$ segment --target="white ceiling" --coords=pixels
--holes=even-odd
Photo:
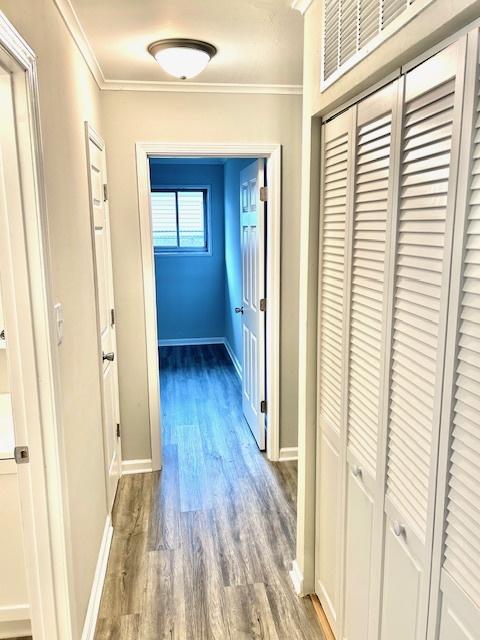
[[[203,73],[195,78],[193,82],[210,83],[296,85],[302,84],[303,20],[300,13],[291,9],[291,0],[70,0],[78,19],[106,80],[129,82],[171,82],[175,79],[167,75],[147,52],[147,44],[159,39],[171,37],[185,37],[206,40],[218,47],[218,53]]]

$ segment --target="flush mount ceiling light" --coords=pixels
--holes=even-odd
[[[204,70],[212,58],[216,55],[217,51],[216,47],[209,43],[197,40],[189,39],[178,38],[174,39],[166,39],[157,41],[149,45],[148,51],[168,74],[183,80],[194,77]]]

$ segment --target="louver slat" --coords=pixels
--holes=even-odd
[[[381,0],[381,13],[382,17],[381,21],[382,25],[382,28],[384,28],[397,17],[400,13],[406,9],[407,5],[407,0]]]
[[[480,603],[480,488],[479,478],[480,460],[480,95],[477,99],[477,118],[474,136],[472,171],[466,232],[460,302],[460,313],[457,343],[458,351],[456,366],[450,457],[450,468],[447,493],[446,528],[443,568],[474,603]]]
[[[349,59],[357,50],[357,22],[358,0],[341,0],[340,18],[339,59],[340,65]]]
[[[324,78],[328,78],[337,70],[339,63],[339,28],[340,6],[340,0],[325,0],[325,12],[323,58],[323,66]]]
[[[391,113],[362,125],[358,128],[353,233],[349,376],[348,431],[348,446],[368,468],[375,478],[379,417],[381,353],[387,212],[389,183],[388,170],[379,172],[377,165],[379,160],[389,157],[391,152]]]
[[[322,235],[321,308],[320,336],[322,347],[320,359],[321,370],[320,379],[320,410],[324,418],[335,431],[339,432],[341,427],[342,360],[343,302],[345,264],[345,235],[346,225],[348,133],[326,143],[324,157],[324,172],[325,176],[323,196]]]
[[[454,81],[452,80],[406,103],[403,138],[398,227],[398,248],[395,267],[391,385],[387,472],[387,493],[408,520],[416,525],[418,532],[424,537],[426,530],[435,388],[443,256],[454,96]]]

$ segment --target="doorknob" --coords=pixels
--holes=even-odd
[[[243,306],[241,307],[235,307],[235,313],[239,313],[243,314],[244,312],[244,310]]]
[[[115,356],[114,353],[115,352],[110,352],[106,353],[102,351],[102,357],[103,361],[107,360],[110,361],[114,361]]]

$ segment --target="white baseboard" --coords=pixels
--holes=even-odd
[[[241,382],[242,380],[242,366],[239,361],[234,352],[230,344],[226,338],[224,338],[224,344],[226,349],[235,368],[237,374],[240,380]]]
[[[298,447],[286,447],[280,449],[279,460],[280,461],[289,461],[298,460]]]
[[[295,593],[300,596],[304,596],[304,579],[303,574],[298,564],[297,559],[292,562],[292,567],[289,573],[293,586]]]
[[[152,459],[141,459],[137,460],[122,460],[122,475],[127,475],[131,474],[144,473],[152,472]]]
[[[113,533],[113,529],[110,515],[108,515],[106,521],[100,548],[92,587],[86,615],[81,640],[94,640],[95,633],[101,599],[105,578]]]
[[[211,337],[207,338],[189,338],[167,339],[158,339],[158,346],[184,346],[197,345],[220,344],[224,344],[226,338],[222,337]]]
[[[29,619],[30,613],[30,607],[27,605],[21,607],[5,608],[4,607],[0,608],[0,639],[7,639],[25,637],[30,637],[32,632],[31,627],[31,623]]]

